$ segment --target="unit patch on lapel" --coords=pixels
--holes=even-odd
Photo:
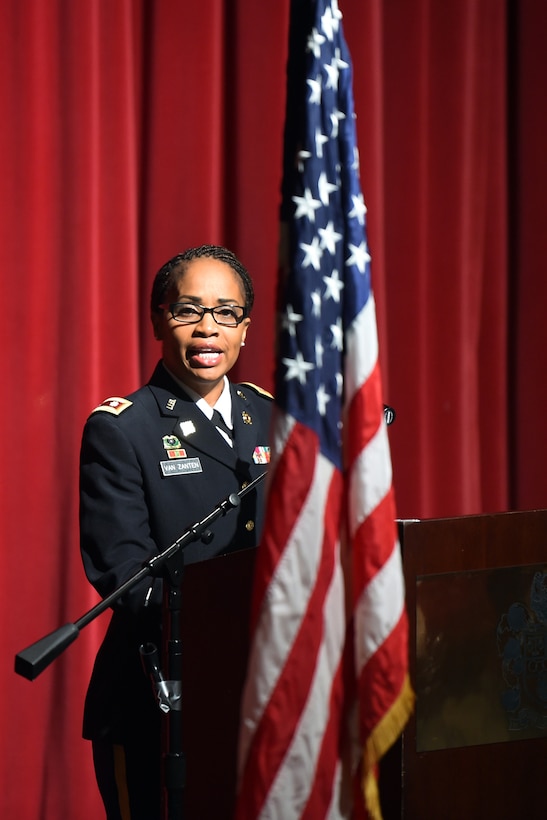
[[[170,398],[166,403],[166,409],[170,411],[173,411],[175,407],[177,402],[177,398]]]
[[[104,411],[116,415],[120,414],[130,406],[132,405],[132,402],[122,397],[111,397],[105,400],[91,412]]]
[[[181,446],[181,442],[176,436],[172,435],[165,435],[162,439],[164,449],[169,450],[167,449],[180,448]]]
[[[253,452],[253,462],[256,464],[266,464],[270,463],[271,450],[269,446],[256,446]]]

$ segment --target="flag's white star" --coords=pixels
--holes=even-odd
[[[325,135],[321,133],[320,129],[316,129],[315,136],[316,154],[318,158],[323,158],[323,145],[328,142],[329,138]]]
[[[332,334],[332,343],[331,347],[339,351],[343,351],[343,332],[342,327],[341,320],[342,319],[338,318],[336,324],[329,326]]]
[[[310,189],[306,188],[303,196],[293,196],[292,199],[297,206],[294,217],[297,219],[304,216],[313,223],[315,220],[315,210],[321,207],[321,201],[314,199]]]
[[[307,84],[310,86],[311,92],[309,99],[309,104],[315,104],[320,105],[322,93],[321,78],[319,75],[315,80],[311,79],[307,79]]]
[[[360,167],[359,154],[358,148],[355,145],[353,150],[354,156],[353,161],[351,166],[354,171],[358,172]]]
[[[327,74],[327,79],[326,88],[330,88],[334,90],[338,88],[339,71],[339,67],[337,62],[334,57],[330,64],[325,63],[324,68]]]
[[[282,321],[282,327],[288,331],[290,336],[293,337],[296,335],[296,326],[299,322],[303,320],[303,316],[294,312],[291,304],[287,304],[285,314]]]
[[[316,271],[320,271],[321,259],[323,251],[320,247],[318,237],[314,235],[311,244],[299,243],[299,247],[304,251],[305,255],[301,265],[307,268],[310,264]]]
[[[315,354],[317,366],[321,368],[323,364],[323,354],[324,350],[321,338],[317,335],[315,343]]]
[[[321,26],[324,33],[328,40],[332,41],[333,39],[334,31],[338,29],[338,23],[333,14],[331,9],[328,5],[324,13],[321,18]]]
[[[335,184],[329,183],[325,172],[323,171],[320,175],[318,181],[318,193],[321,201],[323,205],[328,206],[330,198],[330,193],[334,192],[338,190],[338,186]]]
[[[339,69],[344,70],[348,68],[349,68],[349,64],[342,59],[340,55],[340,49],[336,47],[335,52],[335,56],[334,58],[336,62]]]
[[[321,46],[325,41],[325,37],[314,27],[308,39],[307,44],[307,51],[312,52],[317,59],[321,56]]]
[[[306,383],[306,373],[315,368],[314,364],[305,361],[301,352],[302,351],[297,351],[295,359],[285,358],[282,359],[282,363],[287,367],[287,371],[285,375],[285,380],[289,380],[295,378],[303,385]]]
[[[316,290],[311,293],[312,307],[312,315],[316,318],[320,318],[321,312],[321,296],[320,291]]]
[[[333,222],[330,220],[325,229],[320,227],[318,231],[321,237],[321,245],[332,255],[334,255],[336,250],[336,243],[342,239],[342,234],[335,231]]]
[[[341,110],[335,109],[330,115],[331,125],[332,123],[331,138],[333,139],[337,139],[339,131],[339,124],[342,119],[345,119],[345,115]]]
[[[332,7],[334,19],[335,20],[336,30],[338,30],[339,22],[342,18],[342,13],[339,9],[337,0],[332,0]]]
[[[336,395],[338,396],[342,396],[343,388],[343,377],[341,372],[337,372],[336,375]]]
[[[297,160],[298,170],[303,173],[304,167],[304,161],[311,157],[311,152],[303,149],[297,152]]]
[[[349,243],[349,247],[352,252],[346,261],[346,265],[355,265],[361,273],[365,273],[365,267],[367,262],[370,262],[371,258],[368,252],[367,246],[365,241],[362,241],[358,247]]]
[[[336,302],[340,302],[340,294],[345,284],[340,280],[339,275],[337,270],[333,270],[332,275],[323,277],[326,287],[325,294],[325,298],[331,298]]]
[[[325,389],[324,385],[320,385],[316,393],[317,405],[318,410],[321,416],[324,416],[326,413],[326,407],[331,398]]]
[[[357,195],[352,195],[351,197],[353,205],[352,209],[348,214],[348,218],[357,218],[360,224],[364,225],[367,208],[364,202],[362,192]]]

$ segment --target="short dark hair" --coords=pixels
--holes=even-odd
[[[160,311],[160,305],[164,303],[166,296],[175,285],[193,260],[201,258],[211,258],[224,263],[231,267],[240,278],[243,288],[247,315],[251,311],[254,301],[254,291],[251,277],[244,266],[231,251],[221,246],[213,245],[202,245],[197,247],[190,248],[175,256],[163,265],[156,274],[151,291],[151,310],[154,314]]]

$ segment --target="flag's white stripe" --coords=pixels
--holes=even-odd
[[[271,433],[271,460],[266,478],[266,493],[268,493],[273,481],[274,474],[292,431],[296,423],[295,419],[292,415],[286,414],[274,407],[272,418]]]
[[[324,519],[317,514],[317,510],[324,510],[334,467],[328,460],[319,456],[316,461],[312,485],[293,530],[268,586],[255,632],[248,665],[247,684],[244,691],[242,714],[246,716],[241,726],[240,741],[240,772],[247,756],[250,743],[280,675],[299,629],[308,604],[309,597],[315,586],[324,534]],[[268,653],[264,652],[264,646],[268,646]]]
[[[376,433],[367,445],[359,454],[352,467],[350,479],[349,498],[349,525],[352,538],[360,525],[380,503],[390,490],[392,485],[392,468],[390,456],[387,429],[386,424],[380,424]]]
[[[345,402],[348,407],[355,394],[370,376],[376,365],[378,357],[378,341],[374,297],[371,293],[365,305],[355,318],[345,335],[346,355],[345,353],[346,369],[344,375]]]
[[[272,435],[272,450],[279,457],[284,451],[291,433],[297,421],[293,416],[274,409],[275,414]]]
[[[404,583],[399,544],[396,539],[391,555],[363,591],[356,605],[355,612],[355,641],[356,671],[359,676],[363,667],[391,633],[401,618],[404,606]]]
[[[270,791],[260,816],[264,820],[295,820],[300,817],[310,795],[319,753],[330,715],[330,701],[333,682],[340,664],[344,645],[345,627],[345,608],[344,581],[339,558],[339,544],[332,546],[336,552],[333,577],[328,590],[323,609],[324,636],[319,651],[309,696],[296,729],[295,735]],[[330,815],[333,819],[343,817],[334,810],[339,801],[335,801]],[[337,782],[336,767],[332,772],[333,784]]]
[[[342,777],[343,773],[342,760],[338,759],[333,781],[334,784],[333,789],[332,799],[325,816],[326,820],[341,820],[341,818],[348,818],[352,816],[352,801],[350,795],[344,796],[341,794],[344,782]]]

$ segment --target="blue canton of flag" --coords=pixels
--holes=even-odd
[[[299,134],[293,134],[296,152],[293,176],[283,204],[283,213],[292,223],[290,276],[285,286],[280,347],[280,370],[277,375],[276,396],[279,404],[290,414],[316,431],[320,438],[321,451],[337,466],[341,468],[341,429],[344,341],[346,330],[370,296],[370,257],[368,251],[365,221],[366,208],[359,180],[359,160],[356,139],[351,60],[340,24],[341,15],[336,2],[318,1],[316,16],[322,27],[313,27],[307,41],[306,80],[307,99],[300,109],[307,111]]]

